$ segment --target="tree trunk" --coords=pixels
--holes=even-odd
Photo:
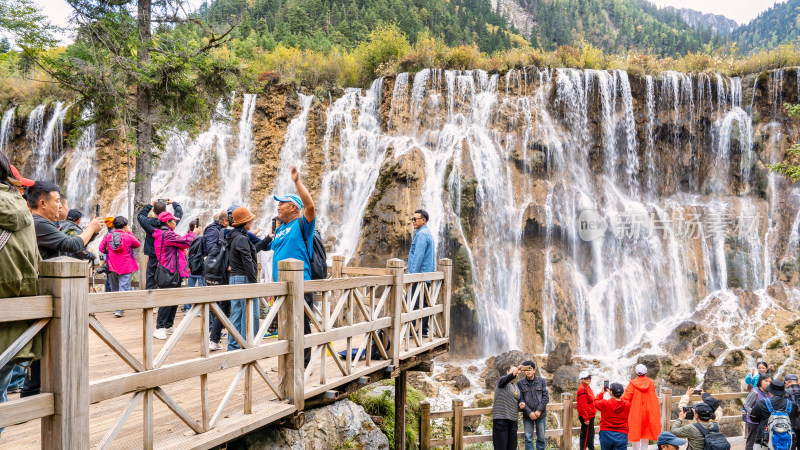
[[[136,90],[137,110],[135,128],[138,151],[136,159],[136,179],[133,214],[137,214],[140,209],[151,201],[151,186],[153,173],[152,162],[153,117],[151,112],[152,102],[150,89],[145,83],[139,83]],[[138,53],[139,59],[142,66],[148,65],[150,60],[148,48],[151,38],[151,0],[139,0],[137,6],[138,30],[140,41],[142,45]],[[131,218],[130,222],[133,222],[137,236],[143,241],[143,232],[136,221]]]

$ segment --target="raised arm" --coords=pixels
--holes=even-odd
[[[295,166],[291,166],[291,177],[295,184],[299,196],[303,203],[304,209],[304,216],[308,224],[315,220],[315,204],[310,194],[300,179],[299,172]]]

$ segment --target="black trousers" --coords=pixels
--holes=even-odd
[[[158,309],[156,324],[156,329],[161,328],[169,328],[173,326],[175,317],[177,312],[178,305],[172,305],[174,306],[160,307]],[[183,281],[181,278],[181,282]],[[148,268],[149,270],[149,263]]]
[[[595,425],[595,418],[593,417],[587,421],[579,417],[581,423],[580,446],[580,450],[590,450],[594,449]]]
[[[746,423],[746,429],[747,433],[745,450],[753,450],[754,445],[759,426],[758,424],[754,424]]]
[[[211,316],[211,326],[210,341],[216,343],[220,343],[221,339],[221,332],[223,327],[222,323],[216,315],[212,313]],[[230,313],[231,307],[230,301],[222,301],[217,303],[220,308],[225,314],[228,317],[230,317]]]
[[[154,256],[148,256],[147,266],[146,271],[146,289],[149,290],[156,289],[157,287],[155,276],[156,269],[158,265],[158,259]]]
[[[20,398],[22,398],[39,394],[41,389],[41,383],[40,360],[36,360],[30,363],[30,377],[26,377],[20,392]]]
[[[492,436],[493,446],[495,450],[517,450],[517,438],[518,422],[506,419],[494,419],[493,422]]]

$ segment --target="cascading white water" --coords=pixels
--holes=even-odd
[[[251,157],[253,146],[253,140],[252,125],[256,102],[256,94],[244,94],[241,115],[239,122],[236,153],[233,159],[227,159],[228,163],[225,171],[225,175],[221,180],[221,191],[219,199],[219,203],[224,207],[236,204],[244,206],[249,205],[249,199],[251,183]],[[221,141],[217,144],[219,149],[225,149],[226,143]]]
[[[98,203],[97,190],[97,177],[98,173],[96,159],[96,137],[95,126],[93,122],[84,128],[74,150],[69,158],[67,174],[66,193],[69,202],[70,208],[81,210],[85,216],[90,217],[95,204]],[[91,105],[82,110],[81,121],[90,121],[93,116],[93,109]]]
[[[2,119],[0,123],[0,152],[7,153],[8,151],[8,146],[11,140],[11,134],[13,130],[13,127],[16,107],[12,107],[3,114]]]
[[[383,79],[377,79],[363,95],[360,89],[349,89],[327,109],[327,127],[324,146],[326,167],[322,180],[322,187],[318,202],[317,226],[321,233],[334,239],[331,254],[344,255],[347,260],[353,256],[359,238],[364,211],[379,174],[386,152],[386,146],[381,144],[381,134],[378,114]],[[333,144],[338,137],[338,147]]]
[[[266,229],[270,219],[274,216],[277,210],[277,205],[272,196],[276,195],[284,195],[288,193],[297,193],[290,176],[290,167],[293,165],[297,166],[298,170],[302,170],[305,164],[305,157],[307,144],[306,139],[306,130],[308,117],[314,97],[298,93],[301,109],[297,117],[293,118],[287,128],[280,154],[280,161],[272,193],[265,198],[263,208],[264,212],[261,223],[261,227]]]
[[[33,173],[36,180],[40,180],[52,182],[56,181],[55,169],[57,165],[55,160],[59,158],[62,149],[63,141],[63,122],[64,116],[70,105],[64,106],[64,102],[56,102],[56,104],[51,117],[44,128],[41,126],[44,115],[44,105],[41,105],[32,112],[29,121],[29,133],[32,131],[37,136],[33,154],[36,161]],[[31,126],[32,121],[34,126],[32,130]],[[40,112],[38,108],[42,108]]]

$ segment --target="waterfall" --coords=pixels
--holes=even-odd
[[[298,93],[301,109],[299,114],[288,125],[280,155],[280,163],[277,173],[272,193],[265,198],[263,209],[264,213],[261,222],[261,227],[266,229],[270,220],[277,211],[277,202],[273,200],[273,195],[283,195],[287,193],[295,193],[296,189],[290,175],[290,166],[295,165],[300,171],[304,167],[307,143],[306,138],[307,121],[313,100],[313,96]]]
[[[654,141],[655,119],[655,83],[652,76],[646,75],[646,108],[647,114],[646,135],[647,139],[645,153],[646,151],[646,170],[647,190],[651,195],[655,195],[656,185],[656,173],[654,155],[654,151],[655,145]]]
[[[44,129],[42,126],[44,115],[44,105],[40,105],[30,114],[28,129],[29,133],[36,136],[34,141],[35,145],[33,155],[36,161],[34,169],[34,180],[40,180],[54,182],[56,181],[55,170],[57,166],[56,161],[60,155],[62,149],[63,135],[63,119],[66,112],[69,108],[69,105],[65,107],[63,102],[58,101],[56,105],[50,119]]]
[[[0,123],[0,151],[7,154],[8,150],[8,146],[11,140],[11,134],[13,130],[14,119],[15,115],[15,106],[3,113],[2,120]]]
[[[227,170],[221,180],[221,191],[219,201],[223,208],[235,204],[242,205],[248,205],[249,201],[251,181],[251,156],[254,143],[252,130],[256,99],[256,94],[245,94],[243,98],[241,116],[239,121],[237,149],[233,160],[228,159]],[[217,147],[224,149],[225,142],[220,142]]]
[[[363,213],[376,182],[385,156],[386,148],[381,143],[379,105],[383,79],[379,77],[363,95],[360,89],[349,89],[328,108],[324,148],[326,169],[322,179],[322,186],[317,213],[317,227],[324,235],[333,237],[334,243],[331,254],[344,255],[346,261],[353,256],[360,234]],[[338,148],[334,149],[334,140],[338,136]],[[353,117],[357,112],[357,120]]]
[[[96,160],[96,139],[95,124],[90,123],[82,132],[73,152],[69,158],[67,174],[66,193],[70,208],[81,210],[87,218],[93,216],[93,209],[98,200],[96,187],[98,170]],[[81,118],[82,122],[90,122],[93,117],[93,108],[90,104],[82,111]]]

